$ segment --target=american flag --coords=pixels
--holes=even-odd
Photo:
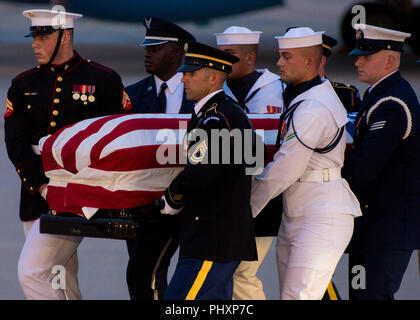
[[[180,159],[179,155],[183,152],[183,141],[190,115],[186,114],[132,114],[128,115],[117,115],[88,119],[63,128],[51,136],[42,138],[39,145],[46,175],[50,180],[48,186],[47,201],[52,211],[76,213],[90,219],[99,208],[110,209],[130,208],[147,204],[162,196],[163,192],[184,166],[180,161],[168,163],[158,163],[156,155],[160,147],[164,146],[167,152],[171,152],[176,155],[175,159]],[[266,146],[265,163],[269,162],[273,157],[279,122],[279,114],[248,114],[254,128],[263,139]],[[353,118],[349,116],[347,127],[347,143],[352,144],[352,136],[348,133],[354,130]]]
[[[39,145],[46,175],[50,180],[48,186],[47,201],[52,211],[76,213],[90,219],[99,208],[110,209],[130,208],[150,203],[161,196],[170,183],[183,168],[182,162],[160,164],[157,160],[156,154],[163,145],[167,151],[176,154],[176,160],[183,149],[183,141],[190,115],[184,114],[131,114],[129,115],[117,115],[88,119],[63,128],[51,136],[42,138]],[[264,138],[266,146],[266,162],[272,158],[279,124],[279,114],[248,114],[255,130]]]

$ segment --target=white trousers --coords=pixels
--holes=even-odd
[[[82,297],[78,284],[77,274],[78,270],[78,266],[77,249],[83,237],[42,234],[39,231],[39,219],[33,221],[23,222],[26,239],[22,249],[18,264],[18,277],[20,284],[27,299],[34,300],[80,300]],[[56,266],[63,266],[65,271],[65,284],[59,283],[59,287],[65,285],[65,289],[58,288],[53,285],[54,277],[58,276],[62,269],[52,269]]]
[[[335,269],[351,238],[353,231],[354,216],[346,214],[337,214],[333,216],[313,216],[291,217],[283,216],[278,235],[276,247],[277,263],[279,277],[280,297],[281,300],[321,300],[332,277]]]
[[[270,247],[273,239],[273,237],[255,237],[258,257],[258,261],[242,261],[235,272],[233,278],[233,300],[265,300],[266,298],[263,289],[262,281],[258,278],[256,274]]]

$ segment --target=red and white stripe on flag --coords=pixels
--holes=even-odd
[[[52,210],[82,214],[89,218],[100,208],[112,209],[127,208],[144,205],[161,196],[170,183],[183,168],[179,161],[162,164],[157,161],[156,152],[163,143],[169,152],[176,154],[176,159],[180,159],[179,154],[183,149],[182,145],[190,115],[184,114],[132,114],[130,115],[117,115],[88,119],[63,128],[51,136],[42,138],[39,143],[45,172],[50,181],[48,185],[47,201]],[[279,121],[279,114],[248,114],[256,132],[263,136],[267,151],[266,163],[272,159]]]

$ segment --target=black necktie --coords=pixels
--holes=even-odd
[[[160,113],[165,113],[166,111],[166,100],[165,89],[168,87],[166,83],[162,83],[161,88],[160,86],[160,91],[158,96],[159,110]]]

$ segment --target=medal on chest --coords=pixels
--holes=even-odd
[[[87,105],[89,101],[91,103],[95,102],[96,99],[94,95],[95,91],[95,85],[85,85],[75,84],[74,86],[73,84],[72,96],[73,100],[79,100],[79,99],[86,105]]]

